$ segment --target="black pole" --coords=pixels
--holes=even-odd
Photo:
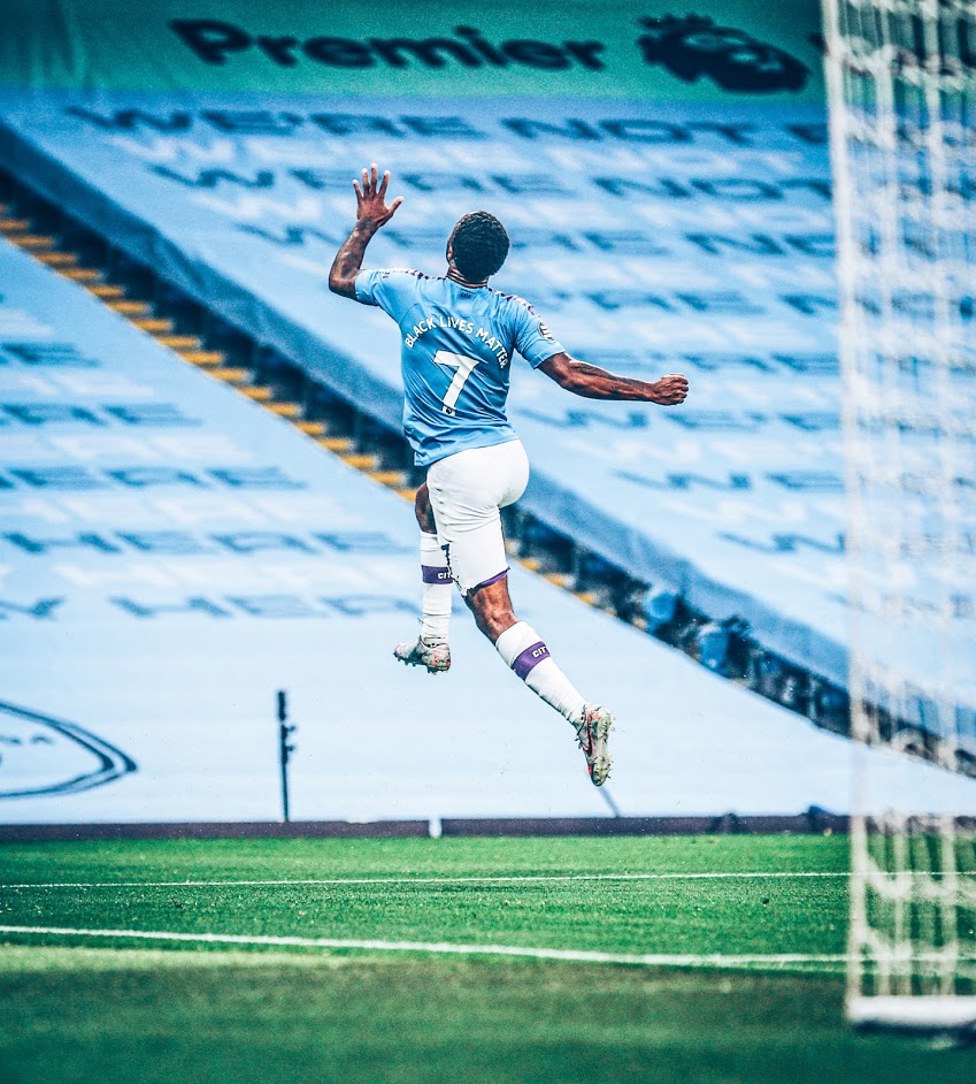
[[[288,766],[290,755],[296,748],[289,740],[290,736],[298,727],[287,724],[287,696],[285,690],[278,690],[277,695],[277,715],[279,726],[279,756],[282,802],[283,820],[286,824],[290,820]]]

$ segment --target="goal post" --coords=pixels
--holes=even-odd
[[[850,949],[847,1004],[847,1017],[857,1026],[938,1032],[967,1031],[976,1039],[976,870],[974,840],[976,821],[953,814],[907,816],[891,811],[881,814],[859,813],[852,822],[852,864]]]
[[[870,772],[879,757],[856,753],[847,1013],[855,1025],[976,1032],[976,4],[971,0],[824,0],[830,143],[837,236],[849,586],[851,727],[859,742],[917,762],[894,810],[879,805]]]

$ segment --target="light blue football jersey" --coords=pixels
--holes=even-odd
[[[489,287],[469,288],[443,277],[432,277],[413,270],[386,269],[360,272],[355,281],[356,299],[362,303],[379,306],[398,323],[402,338],[401,362],[405,395],[403,418],[404,433],[414,451],[416,465],[424,467],[464,449],[492,446],[517,439],[506,415],[511,362],[516,351],[534,368],[563,349],[531,306],[519,297],[501,293]]]

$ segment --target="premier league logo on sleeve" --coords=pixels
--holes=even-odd
[[[46,716],[0,701],[0,799],[47,795],[63,795],[90,789],[112,781],[137,769],[134,761],[109,743],[75,724]]]

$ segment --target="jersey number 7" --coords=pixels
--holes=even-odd
[[[481,359],[453,353],[439,349],[432,358],[435,363],[457,369],[442,399],[442,413],[453,416],[456,412],[456,404],[460,394],[473,369],[480,363]]]

